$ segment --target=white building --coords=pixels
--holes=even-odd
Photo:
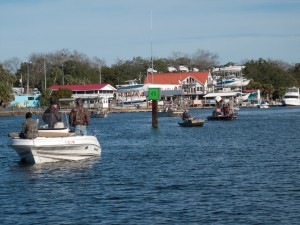
[[[74,84],[72,85],[55,85],[50,87],[51,91],[55,91],[61,88],[65,88],[69,89],[73,92],[72,97],[72,98],[76,99],[81,98],[86,102],[90,108],[94,107],[109,108],[109,100],[115,97],[116,91],[117,89],[112,86],[109,84]]]

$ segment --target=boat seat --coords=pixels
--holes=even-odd
[[[65,128],[64,123],[62,122],[58,122],[54,124],[54,127],[55,129],[60,128]]]

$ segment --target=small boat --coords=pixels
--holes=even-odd
[[[221,115],[217,116],[208,116],[207,119],[210,120],[235,120],[237,119],[237,115],[233,114],[229,115],[227,115],[225,116]]]
[[[179,125],[183,127],[202,127],[204,125],[204,121],[206,120],[202,119],[197,119],[194,118],[190,119],[186,121],[178,122]]]
[[[267,102],[262,102],[256,106],[259,108],[263,108],[266,109],[264,108],[269,108],[269,103]]]
[[[184,111],[183,109],[176,109],[175,107],[169,106],[163,109],[158,110],[158,117],[181,117]]]
[[[90,115],[91,118],[106,118],[108,116],[108,112],[104,110],[97,110],[92,113]]]
[[[48,128],[48,125],[44,123],[41,119],[38,119],[38,137],[34,139],[21,139],[18,132],[8,134],[11,139],[9,143],[9,146],[16,151],[20,158],[22,162],[33,164],[38,164],[51,162],[66,161],[74,161],[86,159],[98,156],[101,154],[101,148],[100,144],[98,140],[95,136],[76,136],[75,133],[71,132],[67,124],[67,115],[65,115],[61,122],[56,123],[52,129]]]
[[[230,113],[226,115],[224,115],[220,113],[216,113],[215,109],[212,113],[212,116],[208,116],[207,119],[208,120],[236,120],[237,118],[237,113],[233,112],[235,113]]]

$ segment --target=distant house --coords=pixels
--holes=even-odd
[[[19,108],[26,107],[39,107],[40,105],[40,95],[39,93],[37,94],[30,94],[14,95],[13,101],[8,104],[8,107],[15,107]]]
[[[50,87],[51,91],[55,91],[61,88],[66,88],[72,90],[73,94],[72,93],[72,98],[76,99],[81,98],[85,101],[86,104],[88,104],[88,107],[97,107],[108,108],[109,106],[109,100],[115,97],[116,89],[117,88],[115,88],[109,84],[103,83],[105,84],[83,84],[61,85],[55,85]]]
[[[204,94],[208,93],[213,91],[213,80],[211,75],[209,71],[205,71],[203,72],[180,72],[164,73],[148,74],[144,82],[145,85],[154,86],[161,86],[162,88],[166,85],[168,85],[170,89],[176,90],[181,89],[183,90],[183,95],[191,99],[197,99],[202,98]]]

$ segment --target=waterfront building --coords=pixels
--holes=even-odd
[[[181,92],[182,97],[188,100],[198,101],[198,100],[202,99],[205,94],[213,91],[213,80],[210,71],[190,71],[186,72],[180,72],[158,73],[154,74],[148,73],[146,78],[143,83],[149,87],[157,87],[161,88],[162,92],[167,91],[172,95],[172,91],[178,90],[182,90]]]
[[[116,88],[109,84],[103,83],[105,84],[82,84],[60,85],[54,85],[49,88],[53,91],[55,91],[61,88],[66,88],[71,90],[73,94],[72,93],[72,98],[76,99],[78,98],[82,98],[89,108],[99,107],[104,108],[109,108],[109,103],[111,99],[115,98],[116,94]]]

